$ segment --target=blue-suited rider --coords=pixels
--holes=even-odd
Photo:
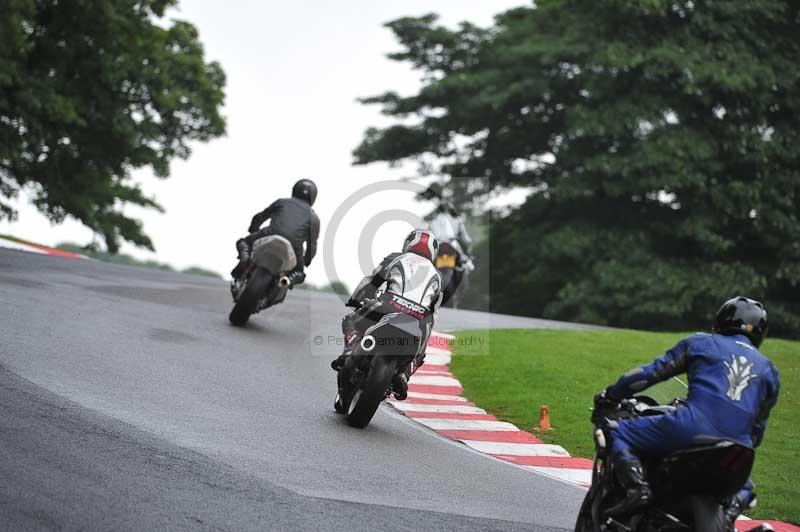
[[[687,373],[689,390],[686,404],[668,415],[621,420],[610,427],[611,453],[617,480],[626,491],[626,499],[608,509],[607,514],[613,517],[631,515],[646,507],[652,501],[652,493],[644,475],[640,458],[659,458],[700,444],[701,436],[731,440],[747,446],[757,447],[763,439],[769,414],[778,397],[780,380],[777,369],[758,349],[767,331],[767,312],[760,302],[744,297],[736,297],[724,303],[713,320],[713,334],[699,333],[684,339],[650,364],[631,370],[595,398],[595,411],[609,408],[655,384],[683,373]],[[754,500],[752,483],[748,482],[744,489],[729,503],[728,518],[733,519]]]

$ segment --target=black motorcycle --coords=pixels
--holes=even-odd
[[[354,427],[363,428],[368,425],[381,402],[392,393],[391,384],[393,377],[408,364],[412,361],[419,349],[424,335],[419,318],[403,311],[384,315],[379,322],[367,329],[360,343],[347,358],[338,375],[338,391],[334,404],[335,411],[345,414],[347,423]],[[392,294],[387,294],[383,296],[400,300],[397,305],[412,306],[408,311],[424,313],[423,307]]]
[[[253,244],[250,260],[244,266],[244,273],[233,280],[231,286],[231,291],[234,301],[234,306],[229,316],[229,320],[233,325],[242,326],[249,320],[250,316],[268,307],[283,301],[291,283],[287,273],[294,269],[296,265],[296,257],[290,242],[286,239],[277,235],[271,235],[258,239]]]
[[[650,397],[639,396],[623,401],[615,411],[594,414],[596,454],[594,462],[591,487],[582,504],[574,532],[665,532],[670,531],[733,532],[732,524],[725,521],[724,510],[726,502],[741,489],[749,478],[754,459],[754,449],[732,441],[711,438],[695,447],[681,451],[661,459],[643,462],[646,476],[654,495],[654,502],[640,514],[617,520],[606,516],[605,511],[625,498],[625,491],[615,480],[613,461],[610,460],[606,428],[609,421],[647,416],[661,416],[682,407],[682,401],[676,399],[671,405],[660,405]]]

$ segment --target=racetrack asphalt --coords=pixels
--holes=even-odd
[[[335,295],[293,289],[283,304],[256,315],[245,329],[232,328],[226,319],[232,305],[226,283],[216,279],[0,249],[0,530],[391,530],[540,531],[571,530],[585,491],[479,454],[443,438],[383,405],[366,430],[350,429],[332,409],[336,381],[328,363],[339,352],[340,317],[347,311]],[[446,309],[441,311],[436,328],[443,330],[492,327],[576,327],[569,324]]]

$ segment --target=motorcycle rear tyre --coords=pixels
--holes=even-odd
[[[727,532],[724,515],[721,505],[711,497],[694,496],[691,502],[694,523],[693,530],[696,532]]]
[[[259,301],[264,297],[267,292],[273,277],[269,272],[260,268],[254,271],[249,278],[246,286],[230,313],[229,318],[230,322],[236,326],[242,326],[246,324],[250,316],[258,310]]]
[[[443,268],[439,271],[442,282],[442,294],[443,292],[442,306],[447,306],[455,293],[457,286],[451,286],[453,283],[455,271],[453,268]]]
[[[397,368],[393,358],[377,355],[371,359],[371,368],[367,376],[350,400],[346,417],[347,423],[351,426],[362,429],[368,425],[381,402],[385,399],[386,393]]]

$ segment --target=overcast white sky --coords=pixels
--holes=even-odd
[[[226,137],[196,146],[188,161],[174,160],[168,180],[155,179],[149,169],[134,174],[148,194],[155,196],[165,209],[165,214],[137,209],[127,211],[141,218],[157,249],[154,255],[125,245],[123,252],[167,262],[179,268],[198,264],[226,275],[235,263],[234,241],[245,234],[252,215],[277,198],[289,195],[291,185],[302,176],[314,179],[321,190],[315,208],[322,222],[320,254],[308,271],[309,281],[320,286],[329,282],[322,261],[322,242],[331,216],[350,193],[374,181],[411,176],[415,168],[391,169],[381,164],[353,168],[351,152],[368,126],[386,124],[377,107],[358,104],[356,98],[391,90],[411,94],[419,85],[419,73],[386,58],[386,53],[399,48],[391,32],[382,24],[397,17],[437,12],[450,27],[465,19],[483,26],[491,24],[494,15],[512,7],[531,3],[527,0],[349,0],[343,3],[324,0],[279,1],[275,0],[182,0],[178,11],[170,15],[196,24],[208,59],[220,61],[227,75],[225,114],[228,124]],[[334,261],[343,281],[352,288],[362,275],[355,248],[366,221],[388,208],[422,213],[427,207],[411,202],[411,192],[370,197],[348,213],[337,233]],[[0,231],[47,245],[65,241],[88,243],[92,233],[73,220],[54,227],[21,197],[17,222],[0,221]],[[401,221],[380,226],[372,251],[374,260],[398,248],[409,226]]]

